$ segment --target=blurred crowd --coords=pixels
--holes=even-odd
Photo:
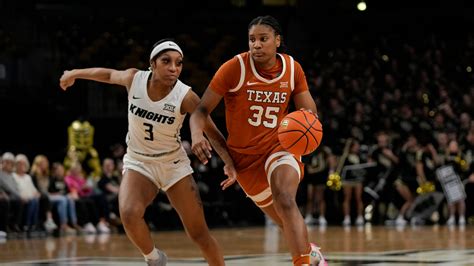
[[[445,204],[435,203],[440,208],[429,212],[435,214],[428,220],[455,225],[455,216],[459,218],[458,224],[466,224],[465,214],[473,215],[472,203],[474,124],[474,76],[471,65],[474,54],[474,33],[467,32],[454,38],[448,33],[421,32],[415,38],[409,34],[386,34],[374,39],[367,34],[353,34],[351,40],[341,45],[313,49],[311,60],[307,61],[307,75],[313,95],[318,103],[318,109],[324,127],[323,149],[318,149],[316,153],[329,149],[339,161],[344,153],[344,146],[351,140],[348,157],[340,163],[360,164],[375,162],[376,166],[363,169],[366,173],[358,173],[360,185],[356,185],[350,180],[342,181],[343,195],[341,210],[344,224],[350,224],[350,204],[347,199],[355,198],[356,222],[360,224],[367,219],[379,221],[392,218],[399,224],[405,224],[411,217],[406,213],[420,194],[418,188],[426,188],[426,184],[432,183],[435,191],[446,194],[444,184],[437,170],[449,165],[461,182],[460,192],[468,196],[455,203]],[[391,203],[402,213],[396,217],[385,217]],[[381,213],[381,217],[364,216],[364,211],[367,206]],[[363,201],[365,193],[377,199],[378,206],[373,206]],[[320,223],[325,224],[324,211]],[[325,177],[331,173],[326,170]],[[375,188],[380,193],[373,193]]]
[[[0,236],[7,237],[27,237],[42,236],[52,234],[74,234],[78,233],[91,234],[99,233],[110,234],[112,225],[118,231],[122,230],[118,209],[118,195],[120,179],[120,173],[114,159],[109,157],[103,159],[100,176],[89,175],[84,171],[81,162],[72,163],[67,170],[62,162],[57,161],[50,163],[48,157],[42,154],[36,155],[31,162],[25,154],[14,154],[10,152],[4,152],[1,158],[0,185],[0,204],[2,208],[0,215]]]

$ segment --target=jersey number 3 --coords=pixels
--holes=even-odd
[[[148,134],[147,138],[146,136],[145,139],[146,140],[152,141],[154,140],[153,129],[153,125],[148,123],[144,123],[142,124],[146,127],[145,132],[149,133]]]
[[[261,125],[262,125],[268,128],[274,128],[277,126],[277,122],[278,118],[277,114],[280,110],[280,107],[272,107],[270,106],[265,108],[262,106],[257,105],[253,105],[249,107],[252,112],[253,110],[252,117],[248,118],[248,121],[250,125],[257,127]]]

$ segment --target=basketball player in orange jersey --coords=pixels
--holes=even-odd
[[[296,202],[296,195],[299,183],[303,177],[303,165],[298,157],[284,150],[279,143],[277,133],[278,126],[283,117],[288,113],[291,100],[297,109],[305,109],[317,113],[316,105],[309,91],[304,72],[299,64],[289,55],[276,52],[283,45],[280,26],[277,20],[270,16],[260,16],[251,21],[248,28],[248,42],[250,51],[239,54],[226,62],[221,66],[211,81],[190,121],[193,151],[204,164],[211,155],[211,146],[202,133],[207,117],[224,97],[226,112],[226,121],[228,133],[227,145],[237,173],[237,180],[245,192],[265,214],[281,227],[292,255],[294,265],[327,265],[317,246],[309,243],[307,229]],[[232,161],[225,164],[231,165]]]
[[[190,165],[190,161],[183,147],[180,136],[180,129],[187,113],[193,112],[199,101],[199,97],[185,84],[178,79],[183,67],[183,52],[176,42],[168,39],[163,39],[155,44],[150,56],[150,69],[144,72],[134,68],[121,71],[113,69],[99,68],[77,69],[65,72],[60,79],[60,86],[64,90],[73,85],[76,79],[83,79],[120,85],[126,88],[128,95],[128,117],[127,152],[124,157],[124,173],[119,192],[119,205],[121,217],[127,236],[142,253],[148,265],[165,266],[167,259],[166,254],[155,248],[150,232],[144,219],[145,210],[155,197],[160,189],[164,191],[180,217],[188,235],[200,248],[209,265],[224,266],[224,260],[220,246],[210,234],[205,219],[198,188],[192,176],[193,170]],[[208,119],[205,132],[212,135],[214,140],[218,140],[216,150],[227,149],[225,140],[212,121]],[[221,183],[223,190],[235,182],[235,170],[231,164],[231,172],[224,170],[230,177]],[[226,161],[231,161],[229,157]]]

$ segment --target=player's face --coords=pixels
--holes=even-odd
[[[280,45],[280,35],[275,35],[275,31],[269,26],[260,24],[252,26],[249,30],[249,46],[252,57],[255,62],[262,63],[266,62],[275,58],[276,53],[277,49]]]
[[[176,51],[170,50],[160,55],[155,61],[154,65],[152,65],[153,73],[156,73],[160,80],[167,85],[172,85],[176,82],[179,77],[182,70],[183,64],[183,59],[180,53]]]

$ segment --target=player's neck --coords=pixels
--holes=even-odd
[[[257,70],[266,71],[272,69],[277,63],[277,61],[278,59],[276,55],[275,57],[273,57],[269,60],[265,62],[259,63],[258,63],[254,61],[256,66]]]
[[[153,80],[150,80],[148,85],[147,88],[147,93],[149,98],[153,101],[158,101],[162,99],[168,95],[171,92],[174,87],[175,83],[171,86],[166,85],[162,83],[156,81],[152,79]]]
[[[281,73],[281,67],[282,63],[279,58],[275,57],[274,58],[270,60],[266,63],[258,65],[256,63],[256,69],[259,74],[263,77],[268,79],[272,79],[278,77]]]

